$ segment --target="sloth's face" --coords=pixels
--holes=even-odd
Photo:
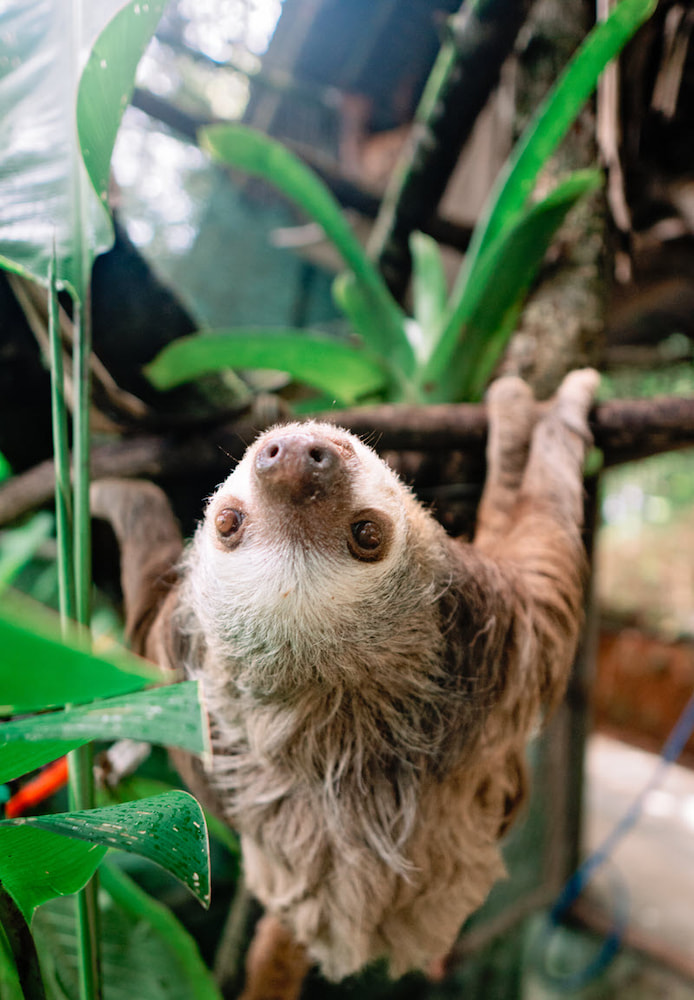
[[[299,611],[296,602],[324,611],[375,597],[406,551],[408,532],[408,510],[415,502],[406,488],[374,452],[350,433],[328,424],[312,423],[283,426],[266,432],[250,447],[239,465],[211,498],[196,543],[204,558],[206,591],[217,585],[235,606],[251,603],[268,611]]]

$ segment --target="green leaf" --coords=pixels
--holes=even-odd
[[[207,831],[202,811],[196,800],[185,791],[172,791],[161,795],[115,806],[35,817],[0,821],[0,878],[27,918],[40,902],[81,888],[96,868],[106,849],[112,847],[143,856],[163,867],[183,883],[205,906],[209,905],[209,857]]]
[[[123,650],[104,656],[95,656],[84,651],[77,640],[69,643],[62,640],[56,617],[42,609],[31,607],[26,602],[15,599],[11,601],[4,595],[4,608],[0,612],[0,691],[0,715],[14,714],[123,694],[171,679],[155,666]]]
[[[212,331],[178,339],[164,349],[144,370],[148,377],[158,389],[167,389],[210,372],[230,368],[273,368],[286,371],[298,380],[330,393],[340,404],[352,404],[361,397],[383,389],[387,380],[380,363],[364,352],[316,333],[290,329],[259,328]]]
[[[111,158],[122,116],[132,97],[137,67],[162,15],[167,0],[131,0],[109,23],[96,40],[80,79],[77,97],[77,127],[83,160],[94,190],[108,212],[108,192]]]
[[[75,740],[47,740],[27,745],[22,743],[0,743],[0,781],[7,782],[12,780],[59,758],[88,741],[76,738]],[[4,736],[2,723],[0,727],[0,739]]]
[[[120,697],[100,700],[94,704],[40,715],[0,724],[0,782],[5,782],[58,757],[91,740],[111,741],[127,738],[181,748],[194,753],[202,753],[210,750],[205,718],[199,699],[197,681],[187,681]]]
[[[483,214],[476,227],[452,296],[452,303],[459,301],[467,286],[474,283],[481,256],[504,229],[514,224],[533,190],[539,173],[564,137],[595,87],[599,76],[605,67],[619,52],[637,29],[655,10],[658,0],[622,0],[605,21],[596,25],[576,52],[566,69],[537,110],[494,185]]]
[[[36,906],[56,896],[74,893],[83,887],[92,876],[106,852],[106,847],[72,840],[54,833],[28,826],[7,825],[11,821],[0,821],[0,880],[13,897],[26,919],[30,920]]]
[[[0,65],[0,265],[46,282],[54,241],[58,260],[58,280],[69,285],[82,300],[92,256],[110,247],[113,237],[110,217],[91,189],[80,153],[75,122],[75,107],[79,72],[90,47],[111,16],[123,5],[123,0],[101,0],[97,3],[68,3],[63,0],[6,0],[2,14],[3,56]]]
[[[244,125],[212,125],[199,131],[200,143],[217,161],[264,179],[273,185],[322,226],[326,236],[334,245],[371,299],[379,321],[373,328],[370,346],[384,358],[390,358],[405,375],[411,374],[414,366],[414,358],[404,330],[404,315],[393,299],[380,275],[368,258],[352,231],[339,204],[321,180],[282,144]]]
[[[456,400],[475,398],[479,395],[513,329],[508,317],[515,318],[522,299],[536,274],[554,234],[569,210],[579,198],[603,184],[599,170],[577,171],[554,189],[546,198],[530,207],[512,227],[503,231],[481,258],[474,283],[467,286],[466,293],[459,301],[423,375],[423,381],[435,387],[429,398]]]
[[[196,943],[167,907],[152,898],[121,870],[113,864],[104,864],[100,874],[101,885],[130,922],[133,936],[137,935],[136,945],[141,957],[138,963],[140,975],[147,974],[152,978],[151,965],[155,954],[162,957],[157,963],[158,969],[168,977],[169,986],[164,995],[169,1000],[179,995],[183,1000],[221,1000],[221,995],[208,968],[202,960]],[[151,998],[154,994],[147,989],[141,990],[133,989],[125,997],[139,996]],[[144,931],[151,943],[143,956],[141,938]]]
[[[119,801],[131,801],[162,793],[171,790],[173,786],[166,782],[136,773],[125,778],[119,783],[116,790],[103,789],[102,796],[117,796]],[[238,835],[225,823],[213,814],[203,808],[209,834],[225,846],[234,859],[240,859],[240,847]]]
[[[421,232],[412,232],[409,243],[412,257],[413,273],[412,293],[413,297],[414,317],[421,330],[426,351],[431,350],[446,309],[447,299],[447,286],[441,253],[438,243],[431,237]]]
[[[33,559],[42,543],[51,536],[54,520],[48,512],[39,512],[19,527],[4,531],[0,539],[0,590],[8,585],[21,570]]]
[[[105,998],[111,1000],[220,1000],[220,995],[207,968],[199,955],[196,943],[166,907],[153,899],[114,863],[114,859],[108,859],[100,868],[100,937]],[[54,1000],[78,996],[76,971],[78,947],[75,931],[74,898],[63,898],[50,901],[36,911],[32,926],[45,979]]]

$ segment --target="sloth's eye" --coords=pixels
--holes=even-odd
[[[392,534],[392,526],[389,519],[375,511],[364,510],[356,520],[351,523],[348,538],[348,545],[351,555],[362,561],[376,561],[382,559],[387,552]]]
[[[215,516],[215,524],[218,534],[224,538],[229,538],[238,532],[243,522],[243,514],[238,510],[231,508],[224,508]]]
[[[382,543],[383,537],[383,533],[378,525],[374,521],[363,520],[352,524],[351,530],[354,540],[360,548],[369,551],[375,551]]]

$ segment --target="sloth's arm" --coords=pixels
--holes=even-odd
[[[482,501],[474,547],[492,575],[496,574],[503,599],[511,605],[513,645],[519,655],[514,658],[518,684],[532,686],[544,704],[553,704],[563,693],[581,624],[586,560],[581,534],[583,519],[583,463],[591,439],[586,419],[598,381],[598,373],[588,369],[570,373],[539,417],[529,390],[517,379],[501,379],[490,391],[490,435],[488,447],[488,476]]]
[[[134,651],[142,655],[147,653],[147,641],[154,622],[164,602],[177,582],[177,565],[182,552],[182,536],[168,500],[163,492],[152,483],[136,480],[105,479],[92,482],[90,498],[93,516],[106,520],[111,524],[119,544],[121,564],[121,577],[126,619],[126,634]]]

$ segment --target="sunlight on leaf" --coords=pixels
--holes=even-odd
[[[55,0],[5,0],[2,11],[2,57],[0,61],[0,265],[46,282],[54,240],[58,259],[58,280],[71,286],[80,298],[84,298],[85,263],[111,246],[114,237],[110,216],[91,187],[82,160],[74,117],[79,76],[94,40],[124,4],[123,0],[104,0],[78,4]],[[90,166],[99,191],[103,190],[104,165],[109,160],[119,121],[132,88],[136,62],[158,19],[159,0],[150,0],[118,15],[115,29],[107,28],[96,59],[100,82],[93,80],[94,69],[89,70],[88,83],[91,93],[82,112],[82,140],[90,150]]]

